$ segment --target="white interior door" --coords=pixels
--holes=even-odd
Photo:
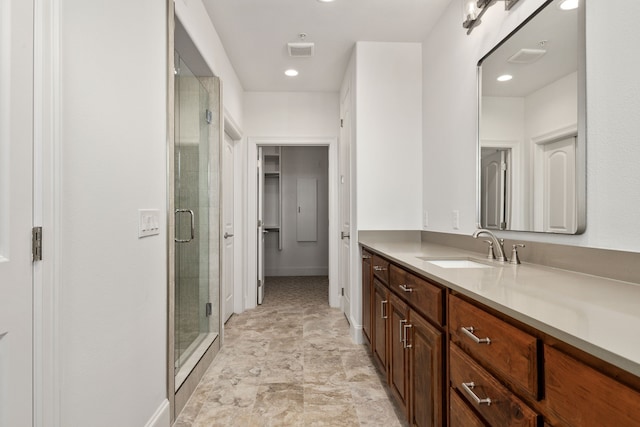
[[[570,137],[565,139],[545,145],[543,161],[544,173],[544,184],[543,217],[544,231],[559,233],[574,233],[577,227],[576,204],[575,137]]]
[[[350,235],[351,231],[350,222],[350,151],[351,141],[350,92],[348,89],[341,102],[341,115],[342,119],[341,124],[339,146],[340,206],[340,223],[341,241],[339,255],[339,278],[341,290],[341,307],[347,319],[350,321],[351,288],[350,279],[350,262],[351,244]]]
[[[481,201],[481,223],[482,227],[490,229],[507,229],[507,177],[508,172],[507,151],[503,149],[487,148],[482,148],[481,163],[482,172],[481,175],[481,186],[482,190]]]
[[[33,313],[31,233],[33,209],[33,58],[33,2],[21,0],[3,0],[0,4],[0,123],[0,427],[32,426],[33,412],[32,402],[33,364]]]
[[[234,142],[226,132],[224,136],[223,153],[223,237],[223,261],[222,265],[223,271],[223,293],[224,297],[223,308],[223,319],[225,323],[234,312],[234,288],[235,284],[234,271],[234,255],[235,249],[234,240],[234,196],[235,192],[234,173]]]
[[[265,235],[267,231],[264,226],[264,192],[265,182],[263,168],[263,151],[262,147],[258,147],[257,178],[257,215],[258,219],[257,224],[257,303],[262,304],[264,297],[265,284],[264,267],[265,241]]]

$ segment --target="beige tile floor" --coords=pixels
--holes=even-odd
[[[258,427],[267,426],[406,426],[384,387],[371,359],[364,346],[353,344],[350,340],[347,321],[341,312],[328,306],[328,282],[326,277],[268,278],[264,304],[257,308],[232,317],[226,324],[224,345],[175,423],[176,427],[226,426]]]

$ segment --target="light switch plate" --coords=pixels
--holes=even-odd
[[[428,227],[428,211],[424,210],[426,211],[423,211],[423,227]]]
[[[159,210],[155,209],[139,209],[139,238],[141,238],[154,235],[158,235],[160,232],[159,228],[160,224],[160,214]]]
[[[453,210],[452,213],[452,225],[453,229],[459,229],[459,211],[457,210]]]

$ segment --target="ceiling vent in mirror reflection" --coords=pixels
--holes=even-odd
[[[536,61],[548,52],[543,49],[533,49],[523,48],[509,58],[508,59],[508,63],[525,64],[530,64]]]

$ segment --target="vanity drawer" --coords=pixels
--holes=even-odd
[[[459,396],[455,389],[451,388],[450,391],[450,420],[449,427],[486,427],[486,424],[476,415],[474,411],[470,409],[463,399]]]
[[[373,274],[381,281],[385,284],[389,284],[389,262],[382,258],[376,255],[373,255],[372,260],[372,264]]]
[[[485,368],[502,380],[511,384],[523,393],[535,399],[539,399],[538,368],[538,340],[534,337],[454,295],[449,296],[449,328],[452,341],[469,354]]]
[[[443,289],[398,267],[390,265],[390,288],[400,295],[405,300],[424,316],[440,325],[443,325],[443,298],[444,294]]]
[[[544,403],[549,411],[570,426],[635,426],[640,424],[640,393],[620,383],[614,379],[551,347],[545,346],[544,350],[545,362],[545,381],[546,395]]]
[[[466,404],[474,408],[491,426],[536,427],[540,416],[474,361],[455,345],[450,344],[450,373],[451,387],[457,390]],[[477,399],[482,399],[479,403]]]

